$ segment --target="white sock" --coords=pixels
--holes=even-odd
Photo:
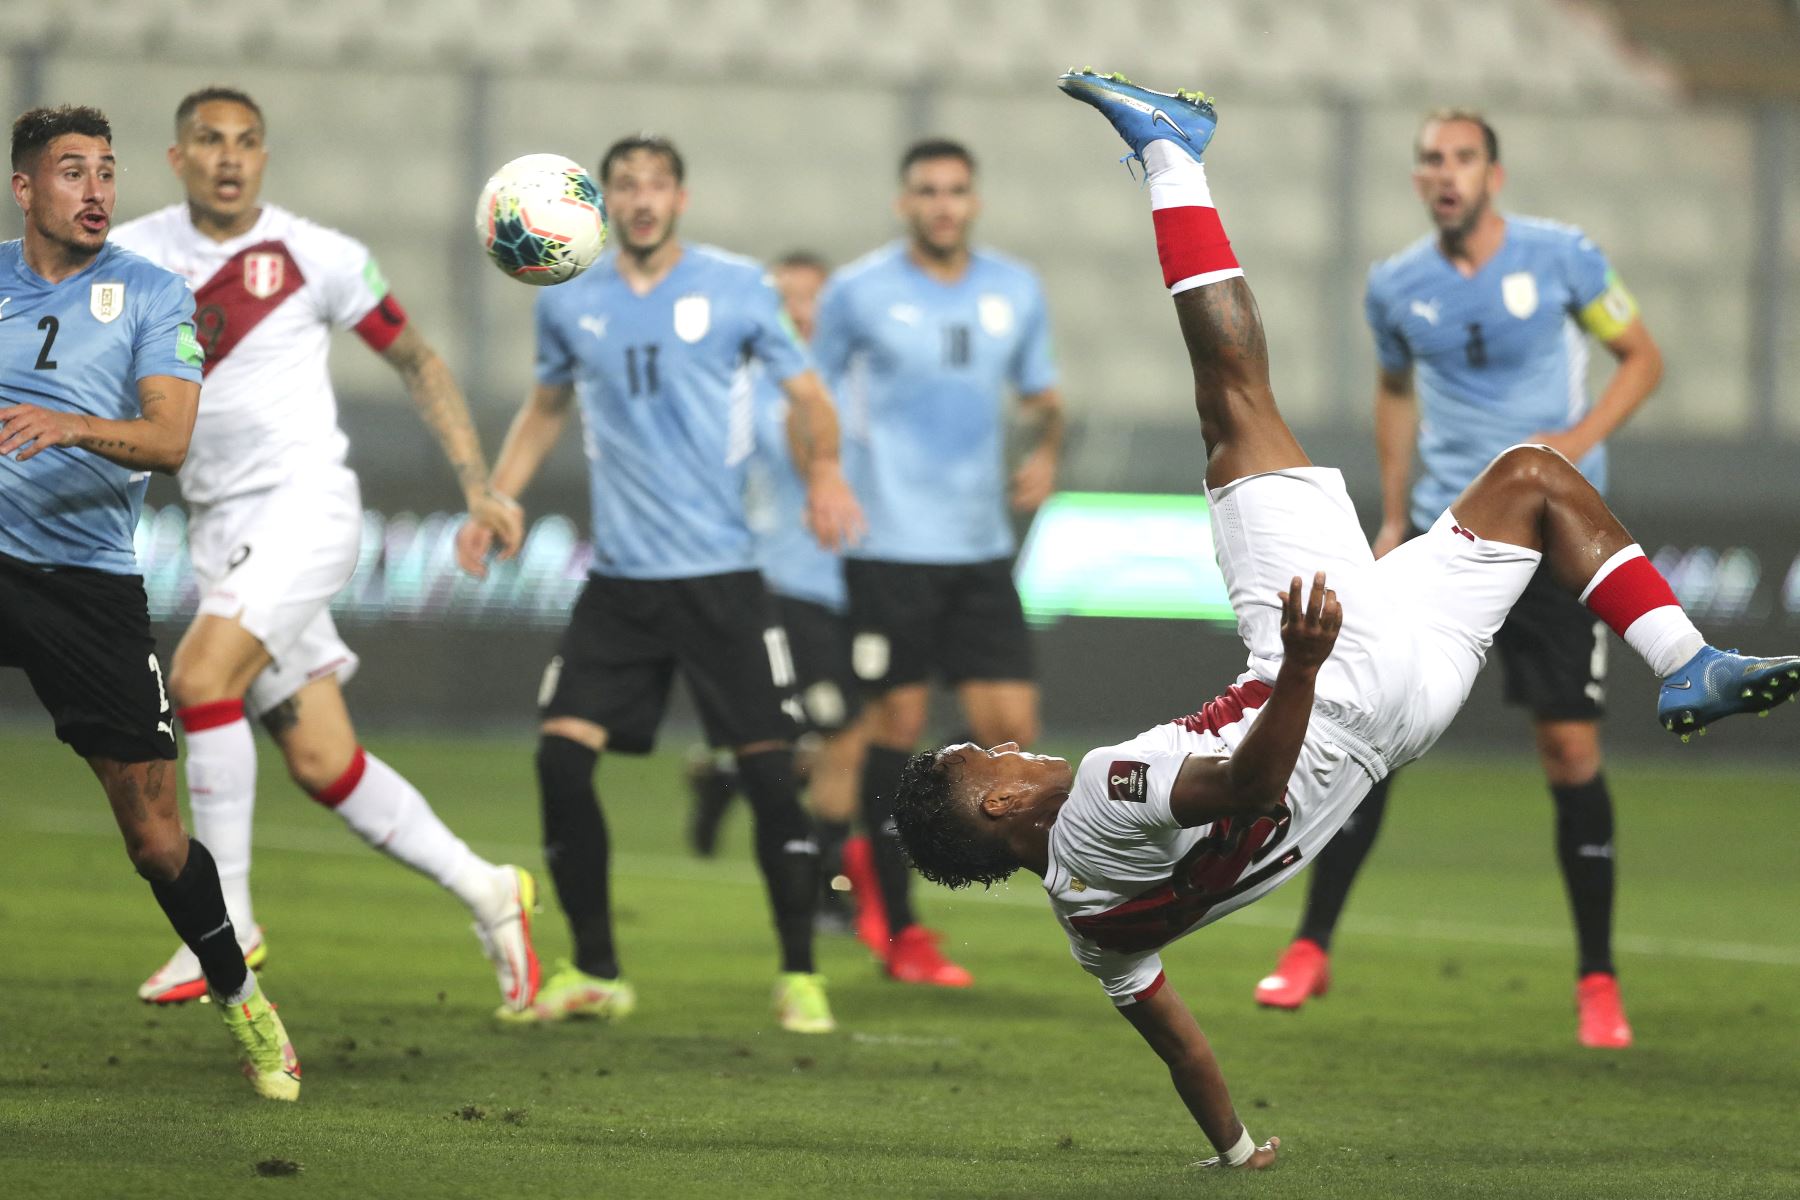
[[[249,885],[256,772],[256,749],[250,726],[243,715],[241,701],[223,701],[181,709],[179,716],[186,736],[185,770],[194,835],[206,846],[217,866],[227,911],[240,942],[248,942],[255,927]]]
[[[428,876],[459,897],[477,919],[485,922],[497,917],[509,898],[507,873],[480,858],[442,822],[419,791],[388,764],[359,747],[351,766],[337,783],[317,796],[371,846]]]

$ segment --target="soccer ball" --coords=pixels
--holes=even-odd
[[[476,229],[489,258],[509,277],[538,286],[562,283],[578,275],[597,259],[606,241],[606,226],[599,188],[586,170],[574,161],[556,154],[530,154],[507,162],[486,182],[476,209]]]

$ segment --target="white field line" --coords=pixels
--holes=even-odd
[[[1571,936],[1567,928],[1549,929],[1354,913],[1344,919],[1343,929],[1354,934],[1412,941],[1439,941],[1538,948],[1567,948]],[[1615,948],[1623,953],[1654,957],[1698,959],[1783,966],[1800,966],[1800,947],[1620,933],[1614,937]],[[761,884],[760,875],[752,865],[739,861],[709,862],[682,855],[615,853],[613,871],[619,876],[751,886]],[[255,846],[262,850],[350,857],[368,855],[369,849],[351,833],[330,829],[312,829],[262,822],[256,827]],[[116,838],[117,830],[98,815],[65,810],[40,810],[10,815],[5,822],[34,834]],[[1048,905],[1035,883],[961,895],[948,902],[958,905],[991,904],[1044,909]],[[1295,918],[1290,912],[1247,907],[1224,919],[1230,923],[1258,928],[1290,930]],[[482,843],[482,852],[503,860],[533,862],[542,851],[537,845]]]

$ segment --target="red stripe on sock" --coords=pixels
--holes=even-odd
[[[1622,638],[1630,626],[1647,612],[1666,606],[1679,606],[1679,602],[1668,583],[1647,557],[1639,555],[1620,564],[1595,587],[1586,600],[1586,606]]]
[[[366,771],[366,753],[359,745],[350,764],[339,778],[329,785],[313,794],[313,798],[326,807],[335,809],[356,789]]]
[[[222,726],[244,719],[244,708],[242,699],[226,699],[177,709],[177,716],[185,731],[191,734]]]
[[[1239,267],[1215,207],[1183,206],[1153,210],[1157,245],[1166,287],[1182,280],[1215,271]]]

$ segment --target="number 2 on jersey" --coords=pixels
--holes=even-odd
[[[34,367],[37,370],[55,370],[58,364],[50,356],[59,328],[58,318],[52,315],[45,315],[38,324],[36,328],[47,332]]]

